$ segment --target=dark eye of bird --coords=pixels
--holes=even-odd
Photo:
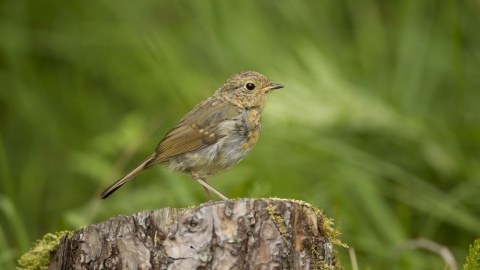
[[[248,90],[252,90],[255,89],[255,85],[252,83],[248,83],[247,82],[246,87]]]

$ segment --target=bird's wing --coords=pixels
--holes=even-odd
[[[222,121],[229,120],[234,118],[242,113],[240,108],[226,102],[211,98],[202,102],[192,109],[173,129],[168,132],[164,138],[158,145],[156,151],[156,157],[146,166],[148,167],[157,163],[163,162],[172,157],[178,156],[217,142],[222,136],[218,127]]]

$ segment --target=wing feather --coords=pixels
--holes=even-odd
[[[156,152],[156,157],[149,162],[148,167],[154,164],[166,161],[171,158],[179,156],[203,147],[214,144],[223,136],[218,127],[220,123],[226,120],[230,120],[241,114],[241,109],[227,102],[211,98],[202,102],[195,107],[171,130],[167,134],[157,147]]]

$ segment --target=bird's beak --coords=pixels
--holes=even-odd
[[[279,88],[284,88],[284,86],[280,84],[272,84],[266,87],[266,88],[270,90],[281,89]]]

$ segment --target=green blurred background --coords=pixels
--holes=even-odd
[[[387,1],[324,0],[318,1],[283,0],[279,1],[112,1],[33,1],[3,0],[0,4],[0,269],[14,269],[17,258],[45,233],[66,229],[74,230],[119,214],[130,214],[149,209],[198,205],[205,201],[203,189],[188,176],[176,175],[159,166],[145,172],[105,201],[98,199],[102,190],[154,151],[158,142],[190,108],[213,93],[229,76],[244,70],[255,70],[286,86],[272,93],[264,113],[262,134],[256,147],[247,158],[230,171],[208,181],[227,197],[276,197],[300,199],[324,209],[342,233],[341,240],[355,248],[360,268],[385,269],[443,269],[445,264],[438,255],[424,250],[405,250],[397,248],[403,240],[423,237],[448,247],[461,267],[468,248],[480,232],[480,1],[429,0]],[[348,250],[338,247],[341,263],[350,270]]]

